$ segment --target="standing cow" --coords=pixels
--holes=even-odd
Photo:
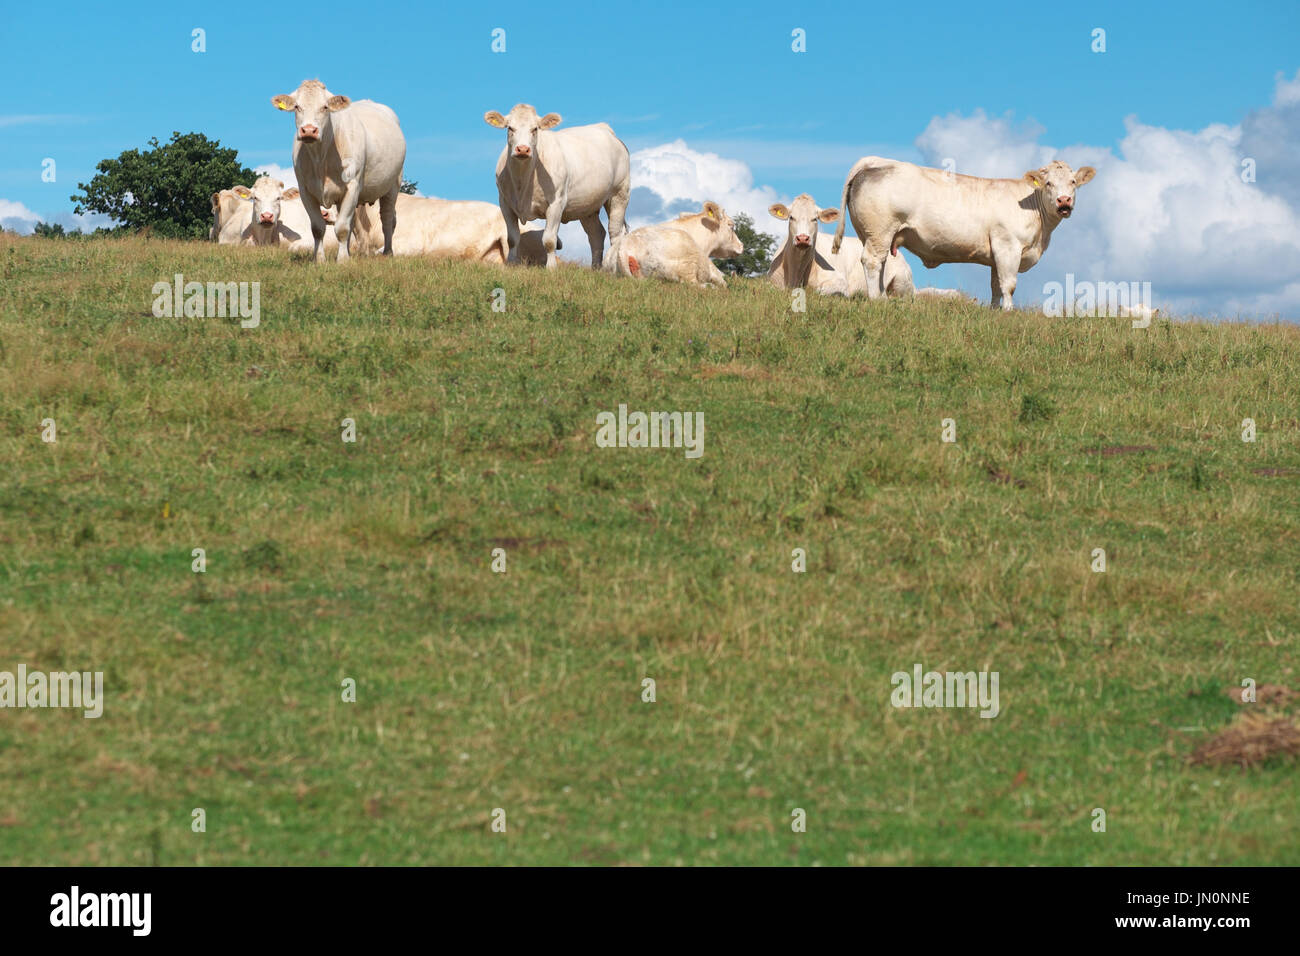
[[[865,246],[861,258],[870,299],[882,296],[882,267],[887,257],[900,246],[916,254],[928,269],[944,263],[978,263],[991,267],[992,305],[1011,310],[1017,274],[1033,267],[1047,249],[1053,229],[1073,212],[1076,188],[1090,182],[1096,171],[1087,165],[1076,171],[1058,160],[1024,174],[1023,179],[985,179],[877,157],[864,157],[853,166],[845,183],[833,251],[838,252],[842,240],[846,210]]]
[[[327,224],[319,208],[338,205],[335,233],[339,244],[337,258],[341,261],[348,259],[348,240],[357,204],[379,201],[384,240],[384,254],[392,253],[392,234],[396,219],[395,205],[407,148],[396,114],[388,107],[367,99],[353,103],[348,97],[331,94],[319,80],[305,80],[294,93],[272,96],[272,103],[280,110],[296,112],[296,133],[293,149],[294,171],[311,224],[315,259],[323,261],[322,241]]]
[[[510,263],[517,263],[521,224],[544,217],[543,243],[548,270],[559,265],[555,253],[558,229],[563,222],[580,221],[590,241],[593,269],[602,267],[605,232],[598,215],[602,205],[607,211],[611,242],[625,232],[625,214],[630,192],[630,157],[627,149],[608,124],[601,123],[555,131],[562,118],[554,112],[540,118],[532,105],[518,104],[505,116],[492,109],[483,115],[489,125],[507,130],[507,144],[498,161],[496,171],[500,207],[507,226]]]

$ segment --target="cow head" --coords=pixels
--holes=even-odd
[[[717,204],[708,200],[703,205],[699,219],[712,238],[712,243],[705,251],[710,258],[730,258],[742,254],[744,250],[743,244],[735,232],[733,219]]]
[[[297,141],[307,145],[320,143],[330,132],[330,114],[346,108],[352,103],[347,96],[331,94],[319,80],[309,80],[303,82],[293,94],[278,94],[270,99],[277,109],[295,112]]]
[[[1063,161],[1055,160],[1037,170],[1027,171],[1023,178],[1037,189],[1041,204],[1046,208],[1054,210],[1062,218],[1067,218],[1072,214],[1076,189],[1090,181],[1095,175],[1095,168],[1088,166],[1081,167],[1076,171]]]
[[[241,187],[247,193],[246,198],[252,201],[252,224],[255,230],[259,230],[266,235],[277,226],[280,220],[282,200],[293,199],[299,195],[297,187],[285,191],[283,182],[264,176],[256,180],[251,190]]]
[[[793,200],[789,207],[778,203],[769,207],[769,211],[775,218],[788,221],[789,227],[788,245],[795,248],[814,248],[818,234],[818,227],[820,223],[830,224],[838,221],[839,213],[835,208],[818,209],[812,197],[807,194],[802,194]]]
[[[507,154],[509,158],[522,164],[533,158],[537,151],[538,138],[541,131],[553,129],[561,123],[561,115],[552,112],[540,117],[532,106],[527,104],[518,104],[505,116],[494,110],[484,113],[485,122],[496,128],[504,128],[507,133]]]

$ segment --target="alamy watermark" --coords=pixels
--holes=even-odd
[[[1044,301],[1043,313],[1051,317],[1110,317],[1151,315],[1152,287],[1150,282],[1093,282],[1087,280],[1076,282],[1073,273],[1067,273],[1064,283],[1054,281],[1046,283],[1043,288]]]
[[[619,404],[617,413],[605,410],[596,414],[596,422],[599,427],[596,437],[597,446],[603,448],[623,447],[636,448],[684,448],[686,459],[700,458],[704,451],[704,412],[628,412],[626,404]]]
[[[183,274],[175,274],[173,282],[159,281],[152,288],[153,299],[152,314],[157,318],[213,318],[240,317],[242,328],[256,328],[260,323],[260,282],[189,282],[185,282]]]
[[[99,718],[103,712],[103,672],[28,672],[25,665],[19,665],[17,673],[0,670],[0,708],[64,708],[83,709],[85,719]]]
[[[923,672],[922,664],[916,663],[912,672],[896,672],[890,678],[894,687],[889,700],[895,708],[981,707],[980,718],[996,718],[1000,712],[999,697],[999,672]]]

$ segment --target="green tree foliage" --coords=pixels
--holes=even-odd
[[[81,234],[79,229],[71,233],[66,233],[64,227],[60,224],[52,224],[44,222],[38,222],[34,228],[33,233],[34,236],[44,238],[65,238],[69,236],[77,236]]]
[[[417,189],[418,181],[410,181],[403,178],[399,187],[399,192],[414,195]]]
[[[723,274],[743,276],[758,276],[765,275],[770,267],[776,240],[772,237],[755,229],[753,219],[745,213],[738,213],[734,219],[735,231],[743,246],[743,254],[734,258],[714,261]]]
[[[210,197],[215,192],[240,184],[251,186],[257,177],[253,171],[239,164],[236,150],[222,147],[202,134],[174,132],[170,141],[160,145],[156,137],[149,141],[150,150],[126,150],[116,159],[103,159],[96,167],[98,171],[89,184],[78,183],[81,193],[72,195],[76,213],[97,212],[111,216],[124,230],[135,231],[148,228],[153,234],[171,238],[207,238],[212,220]]]

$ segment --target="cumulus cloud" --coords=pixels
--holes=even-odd
[[[1053,158],[1098,169],[1095,180],[1080,190],[1077,214],[1054,231],[1051,246],[1038,267],[1021,278],[1017,299],[1026,304],[1041,297],[1042,286],[1072,272],[1078,282],[1151,282],[1153,304],[1181,314],[1300,318],[1300,189],[1286,160],[1300,150],[1300,72],[1293,81],[1279,77],[1272,105],[1250,113],[1240,125],[1212,124],[1194,132],[1147,125],[1130,116],[1117,148],[1043,143],[1045,129],[1034,124],[1016,125],[1010,117],[990,117],[981,112],[934,118],[916,141],[928,164],[939,166],[952,159],[957,171],[982,176],[1016,176]]]
[[[286,189],[293,187],[297,185],[296,175],[292,166],[284,167],[274,163],[267,163],[255,167],[254,172],[259,176],[267,176],[283,182]]]
[[[66,231],[80,230],[85,233],[89,233],[100,227],[110,227],[114,224],[110,217],[95,213],[79,215],[66,210],[47,215],[43,215],[33,211],[21,202],[0,198],[0,225],[3,229],[24,235],[31,234],[39,222],[62,225]]]

